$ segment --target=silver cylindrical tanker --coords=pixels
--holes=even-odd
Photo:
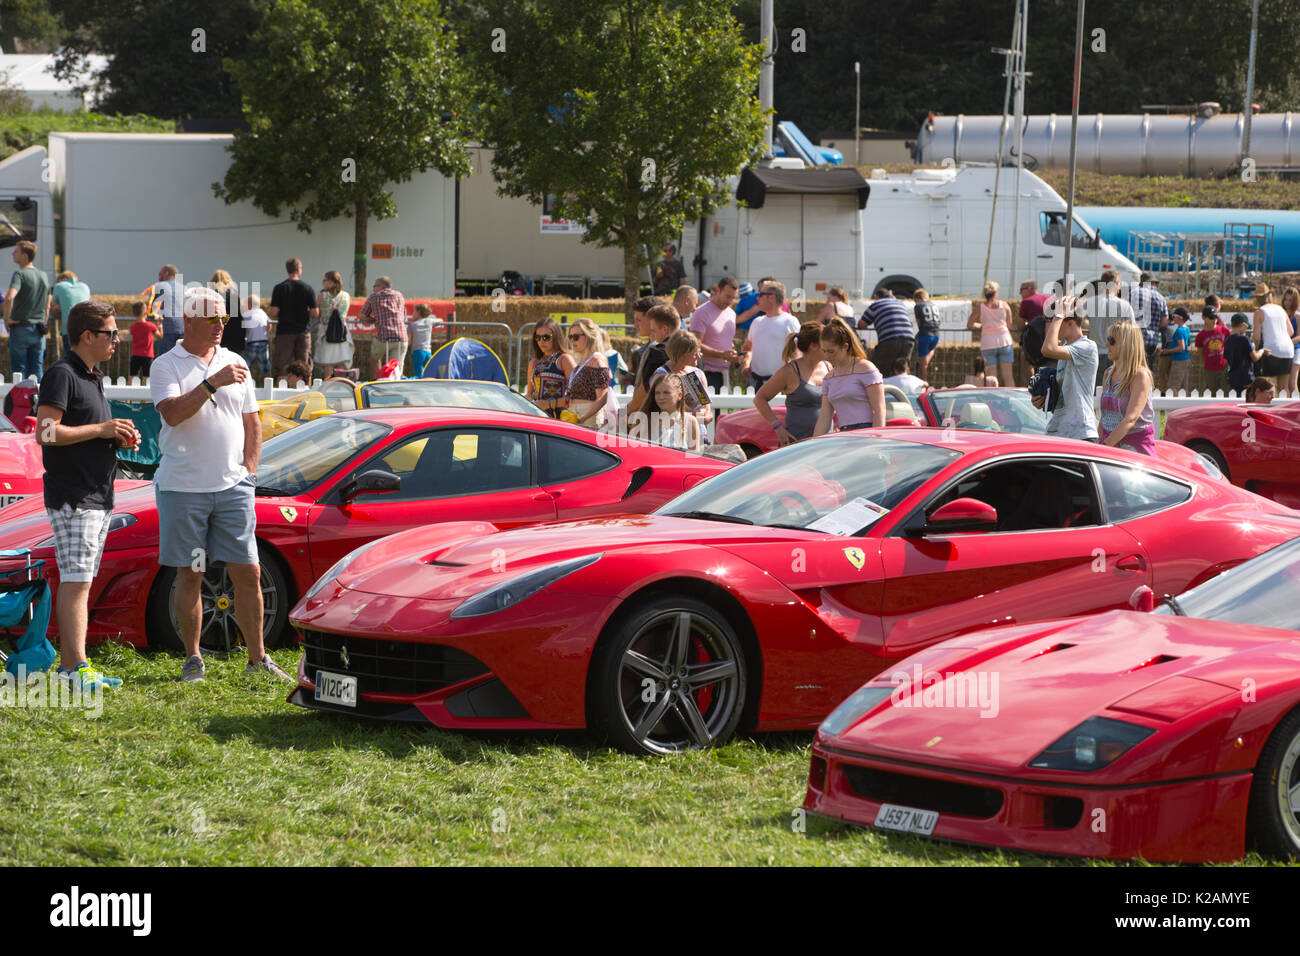
[[[1136,114],[1095,114],[1079,116],[1078,168],[1104,174],[1200,176],[1221,175],[1240,166],[1244,120],[1242,114],[1196,115]],[[1015,163],[1009,146],[1014,136],[1010,117],[960,115],[927,117],[918,136],[916,154],[917,162],[997,162],[999,137],[1005,128],[1004,162]],[[1251,124],[1251,158],[1260,169],[1300,166],[1300,115],[1290,112],[1255,115]],[[1068,113],[1024,116],[1023,149],[1026,168],[1061,169],[1068,165],[1070,126]]]

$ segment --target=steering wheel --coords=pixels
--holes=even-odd
[[[787,490],[777,493],[773,493],[769,496],[772,501],[772,513],[776,514],[779,509],[791,510],[790,519],[781,523],[807,524],[818,519],[819,513],[803,493],[793,490]],[[785,503],[786,499],[793,499],[800,511],[794,512],[790,509],[786,509]]]

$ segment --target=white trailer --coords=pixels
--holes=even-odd
[[[71,269],[96,292],[134,294],[156,279],[159,266],[169,262],[180,268],[185,281],[206,282],[217,269],[227,270],[240,285],[259,283],[263,299],[285,275],[284,261],[293,255],[304,261],[304,278],[316,286],[325,271],[336,270],[343,275],[345,288],[351,289],[354,254],[354,222],[348,217],[315,224],[309,234],[300,230],[284,216],[271,218],[246,201],[229,206],[215,195],[211,185],[222,180],[230,164],[230,135],[51,133],[49,143],[54,195],[61,205],[62,267]],[[431,170],[391,187],[399,213],[389,221],[369,220],[367,282],[386,274],[407,297],[451,297],[454,287],[455,181]]]
[[[790,289],[802,288],[810,299],[820,297],[830,285],[841,285],[852,294],[870,295],[878,287],[888,287],[903,297],[922,287],[934,295],[978,295],[983,283],[991,217],[994,221],[989,277],[999,282],[1005,295],[1013,295],[1022,281],[1034,279],[1041,289],[1063,277],[1066,202],[1042,180],[1026,170],[1020,173],[1019,227],[1014,268],[1011,260],[1016,171],[1003,168],[995,217],[993,203],[995,167],[971,165],[890,175],[878,171],[865,183],[871,189],[864,208],[858,209],[854,194],[801,193],[787,170],[746,170],[759,178],[787,185],[769,189],[760,208],[733,201],[684,233],[682,259],[695,269],[689,277],[706,288],[728,273],[750,280],[773,274]],[[1095,280],[1105,269],[1115,269],[1122,281],[1136,281],[1141,270],[1075,215],[1070,268],[1079,283]],[[820,170],[801,171],[811,180]]]

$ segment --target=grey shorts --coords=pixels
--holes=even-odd
[[[67,503],[56,510],[46,509],[53,530],[57,566],[60,580],[71,583],[87,583],[93,580],[99,569],[111,516],[111,511],[92,509],[75,509]]]
[[[203,493],[179,492],[155,489],[159,518],[159,565],[171,567],[190,567],[198,571],[215,561],[237,564],[259,564],[255,534],[255,489],[252,480],[245,478],[231,488],[219,492]]]

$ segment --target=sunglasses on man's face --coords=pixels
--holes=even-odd
[[[228,317],[226,316],[208,316],[206,318],[209,323],[213,325],[227,323]]]
[[[119,341],[120,337],[120,332],[116,329],[109,330],[87,330],[96,335],[104,335],[109,337],[110,341]]]

